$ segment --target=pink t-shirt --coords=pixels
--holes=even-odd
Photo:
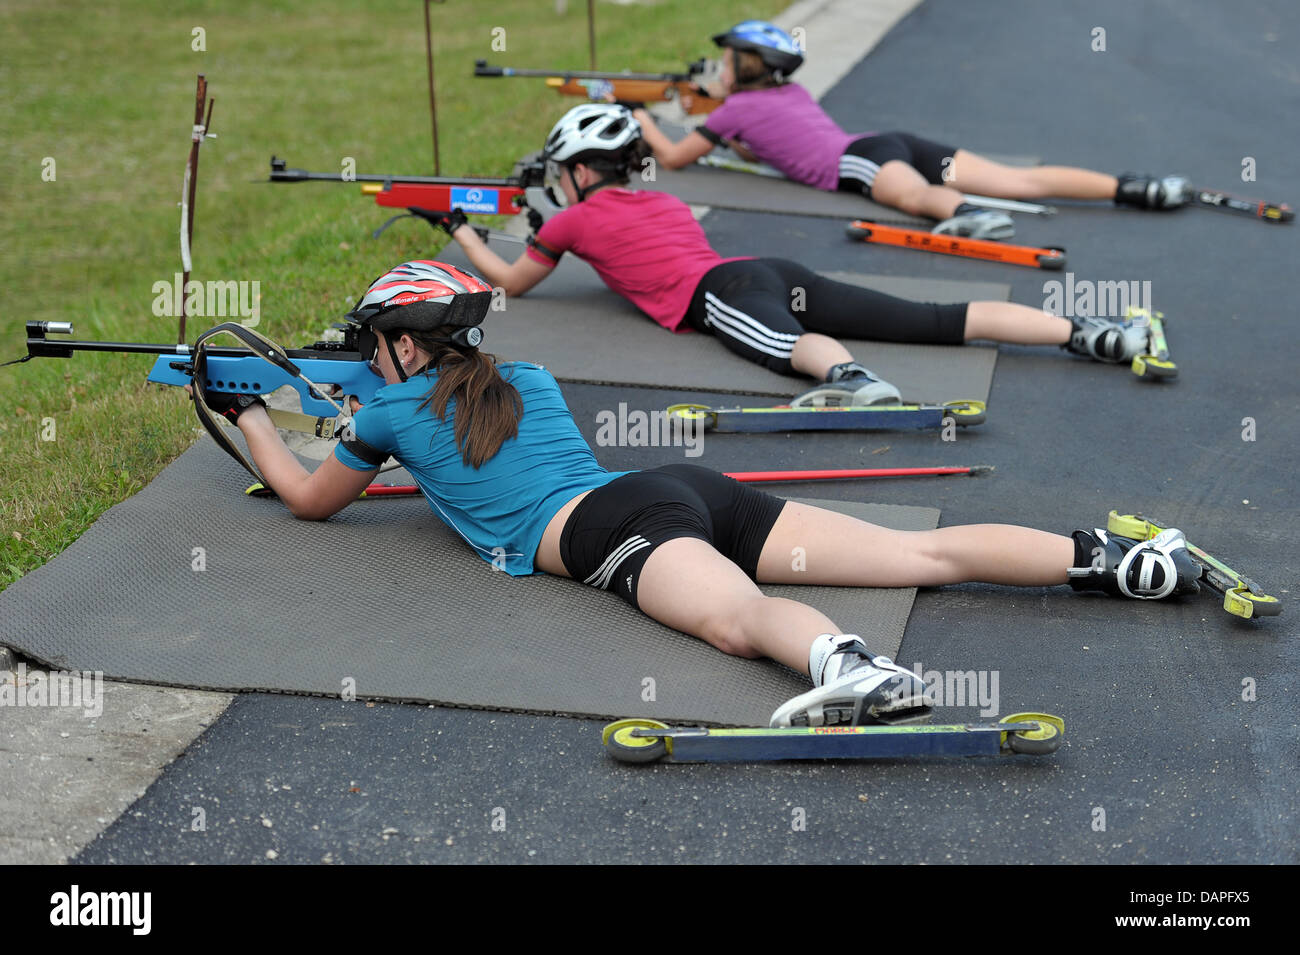
[[[591,265],[610,289],[632,302],[657,323],[672,331],[690,331],[681,327],[699,280],[714,266],[737,258],[723,259],[709,245],[704,232],[684,202],[663,192],[631,190],[606,186],[549,219],[537,233],[537,246],[530,246],[525,253],[541,265],[554,266],[564,252],[570,251]]]
[[[759,160],[774,167],[792,180],[833,192],[839,182],[839,160],[849,144],[864,134],[847,134],[828,116],[805,89],[797,84],[788,83],[777,87],[732,93],[705,121],[705,127],[724,139],[742,141]]]

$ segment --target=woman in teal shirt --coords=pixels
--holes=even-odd
[[[763,595],[758,583],[888,587],[929,586],[969,581],[1028,586],[1066,584],[1150,600],[1196,590],[1199,573],[1177,530],[1143,544],[1095,530],[1067,537],[1013,525],[967,525],[913,533],[882,528],[833,511],[783,500],[706,469],[682,464],[635,472],[608,472],[597,463],[548,371],[523,361],[500,365],[477,348],[492,295],[490,286],[469,272],[428,260],[401,264],[375,281],[348,317],[358,326],[363,354],[387,383],[353,418],[334,454],[309,474],[288,449],[258,402],[244,407],[232,396],[208,395],[213,407],[235,420],[266,480],[297,518],[324,520],[357,498],[390,454],[412,473],[435,512],[487,561],[501,560],[513,576],[542,571],[613,591],[647,615],[732,655],[772,658],[811,676],[814,686],[773,713],[773,726],[916,721],[929,717],[924,683],[917,675],[869,652],[861,640],[806,603]],[[798,547],[807,555],[803,569],[793,570],[789,556]]]

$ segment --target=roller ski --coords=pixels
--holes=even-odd
[[[624,720],[606,726],[601,738],[612,758],[628,762],[650,762],[668,756],[678,761],[748,761],[793,759],[870,758],[929,755],[996,755],[1008,752],[1048,754],[1058,748],[1064,732],[1063,720],[1044,714],[1016,714],[997,724],[932,726],[919,724],[929,719],[932,709],[925,682],[915,673],[869,651],[859,636],[852,634],[822,634],[809,647],[809,669],[815,687],[783,704],[773,714],[768,728],[710,729],[697,727],[674,729],[652,720]]]
[[[1004,211],[1045,216],[1055,216],[1059,210],[1055,207],[1044,204],[969,194],[963,195],[963,201],[966,205],[982,209],[992,209]]]
[[[1184,541],[1185,550],[1195,562],[1198,580],[1224,596],[1223,607],[1228,613],[1244,618],[1279,615],[1282,610],[1282,603],[1278,598],[1268,595],[1250,578],[1240,574],[1199,547]],[[1110,534],[1136,541],[1154,542],[1171,531],[1166,526],[1147,519],[1140,515],[1121,515],[1112,510],[1108,516],[1107,529]]]
[[[1283,223],[1293,221],[1296,213],[1289,205],[1245,198],[1220,191],[1204,189],[1193,189],[1191,195],[1195,205],[1246,215],[1271,223]]]
[[[697,165],[785,180],[787,177],[777,169],[764,163],[746,161],[728,150],[722,151],[720,155],[715,154],[716,150],[696,159]]]
[[[855,220],[846,228],[846,234],[852,239],[938,253],[1051,270],[1062,270],[1066,264],[1065,249],[1057,247],[1036,247],[1017,245],[988,239],[933,233],[926,230],[881,224],[866,220]]]
[[[1131,305],[1125,315],[1125,319],[1134,325],[1147,328],[1147,347],[1144,353],[1133,356],[1130,367],[1133,373],[1138,376],[1150,380],[1163,380],[1175,378],[1178,372],[1176,364],[1171,360],[1163,323],[1163,313]]]
[[[862,759],[919,756],[990,756],[1014,754],[1049,755],[1058,749],[1064,737],[1064,721],[1053,715],[1038,713],[1016,713],[996,723],[940,725],[804,727],[720,729],[699,727],[673,728],[654,720],[630,719],[610,723],[603,730],[602,741],[609,756],[623,763],[651,763],[666,757],[672,762],[732,762],[813,759]]]
[[[716,408],[692,403],[671,405],[667,410],[670,419],[684,426],[722,433],[765,433],[795,431],[856,431],[941,430],[950,421],[961,427],[981,425],[987,416],[985,402],[966,400],[937,404],[883,404],[864,407],[793,407],[789,406]]]

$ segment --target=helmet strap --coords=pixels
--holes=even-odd
[[[385,334],[384,339],[386,345],[395,371],[401,382],[405,382],[409,379],[399,359],[392,341],[389,335]]]
[[[607,185],[617,184],[619,180],[613,177],[606,176],[590,183],[584,187],[580,187],[576,181],[575,168],[577,164],[566,166],[569,171],[578,201],[581,202],[592,192],[601,187]],[[591,169],[588,165],[586,168]]]
[[[482,331],[476,326],[457,329],[450,337],[437,339],[437,341],[467,349],[475,349],[482,340]],[[384,340],[395,371],[401,382],[407,382],[411,376],[424,373],[429,367],[427,363],[408,375],[399,358],[391,338],[385,333]]]

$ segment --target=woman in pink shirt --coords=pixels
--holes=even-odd
[[[710,247],[703,231],[684,202],[658,191],[628,191],[629,174],[647,154],[639,123],[621,105],[589,104],[572,108],[551,131],[545,153],[569,205],[546,222],[528,248],[513,264],[498,257],[456,213],[434,217],[463,248],[475,268],[509,296],[521,295],[546,278],[566,250],[592,265],[608,286],[671,332],[694,330],[715,336],[731,351],[781,374],[808,376],[822,383],[794,399],[795,406],[857,406],[900,401],[899,391],[854,360],[839,338],[912,343],[957,344],[976,339],[1021,344],[1052,344],[1097,360],[1126,363],[1147,347],[1146,327],[1092,317],[1068,319],[1018,304],[990,301],[955,304],[917,303],[828,279],[797,263],[779,258],[722,258]]]
[[[877,202],[916,215],[942,220],[934,232],[1003,240],[1015,234],[1010,216],[966,203],[963,193],[1014,199],[1064,198],[1113,200],[1117,204],[1153,209],[1169,209],[1184,205],[1189,186],[1183,177],[1115,176],[1072,167],[1052,166],[1021,168],[999,164],[965,150],[925,140],[904,132],[850,134],[843,131],[802,88],[786,79],[804,60],[789,34],[764,21],[746,21],[712,38],[723,50],[720,92],[727,100],[699,127],[676,144],[662,133],[642,108],[634,112],[658,161],[670,169],[687,165],[722,143],[731,146],[746,159],[768,163],[790,179],[822,189],[858,192]]]

